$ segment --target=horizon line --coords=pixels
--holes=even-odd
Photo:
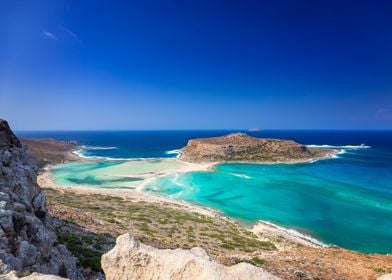
[[[274,131],[392,131],[392,128],[273,128],[254,130],[239,128],[230,128],[228,129],[220,128],[202,129],[204,128],[184,129],[186,128],[173,129],[167,128],[169,129],[17,129],[13,132],[111,132],[142,131],[150,132],[157,131],[237,131],[246,132],[253,133],[251,132]]]

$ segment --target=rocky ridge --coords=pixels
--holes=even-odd
[[[313,148],[308,147],[290,140],[285,140],[253,137],[243,133],[234,133],[225,136],[206,138],[201,138],[189,140],[187,146],[181,149],[181,153],[180,158],[187,161],[198,162],[233,161],[262,162],[270,163],[277,162],[296,162],[309,161],[328,157],[337,151],[331,149]]]
[[[24,274],[34,272],[57,275],[74,279],[83,279],[76,267],[75,259],[65,246],[59,244],[55,234],[46,223],[47,210],[45,193],[41,191],[36,181],[37,175],[37,166],[34,157],[26,151],[11,130],[7,122],[0,119],[0,274],[5,274],[14,271]]]
[[[81,148],[76,141],[60,141],[55,139],[47,138],[40,138],[36,139],[32,138],[21,138],[20,141],[24,147],[27,147],[28,151],[32,153],[36,157],[39,167],[41,168],[48,164],[57,164],[72,161],[79,160],[81,158],[71,152]]]
[[[231,266],[225,266],[212,261],[203,248],[195,247],[190,250],[178,249],[173,250],[169,249],[156,249],[138,242],[128,234],[124,234],[117,238],[116,246],[110,251],[102,256],[102,267],[105,272],[107,280],[124,280],[128,279],[151,280],[165,279],[180,280],[192,279],[195,280],[234,280],[277,280],[278,278],[260,268],[244,262]]]

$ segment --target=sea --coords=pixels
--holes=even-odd
[[[242,131],[254,136],[293,140],[303,144],[314,146],[334,147],[341,151],[334,158],[307,163],[289,164],[263,164],[223,163],[216,166],[211,171],[181,173],[169,175],[146,185],[143,191],[211,208],[239,221],[245,225],[250,226],[262,220],[313,238],[326,245],[335,245],[366,253],[392,253],[392,131],[284,130],[263,130],[261,131]],[[91,168],[98,168],[104,164],[116,164],[113,162],[140,161],[148,159],[174,158],[178,156],[178,149],[185,146],[190,138],[219,136],[238,131],[218,130],[205,130],[173,131],[163,130],[161,131],[51,131],[17,132],[18,137],[51,138],[78,141],[84,148],[76,152],[82,157],[93,158],[100,163]],[[68,173],[79,172],[70,168]]]

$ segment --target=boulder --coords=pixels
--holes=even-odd
[[[117,238],[116,245],[112,250],[102,256],[101,263],[107,280],[124,280],[128,279],[151,280],[165,279],[180,280],[257,280],[274,280],[278,278],[270,274],[263,269],[244,262],[231,266],[227,266],[214,262],[202,248],[194,248],[190,250],[178,249],[173,250],[169,249],[157,249],[143,244],[135,240],[130,234],[124,234]]]

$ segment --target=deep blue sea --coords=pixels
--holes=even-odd
[[[260,220],[264,220],[305,233],[325,243],[365,252],[392,253],[392,131],[296,131],[268,131],[246,132],[254,136],[290,139],[309,145],[323,145],[338,146],[343,152],[336,158],[303,164],[289,164],[264,165],[254,164],[220,164],[211,171],[169,175],[152,183],[146,187],[146,191],[214,208],[247,224],[251,224]],[[111,159],[156,158],[177,156],[171,152],[184,146],[190,138],[224,135],[233,131],[120,131],[90,132],[20,132],[16,134],[21,137],[48,137],[64,140],[76,140],[87,148],[81,152],[83,156],[92,156]],[[358,148],[363,143],[369,148]]]

